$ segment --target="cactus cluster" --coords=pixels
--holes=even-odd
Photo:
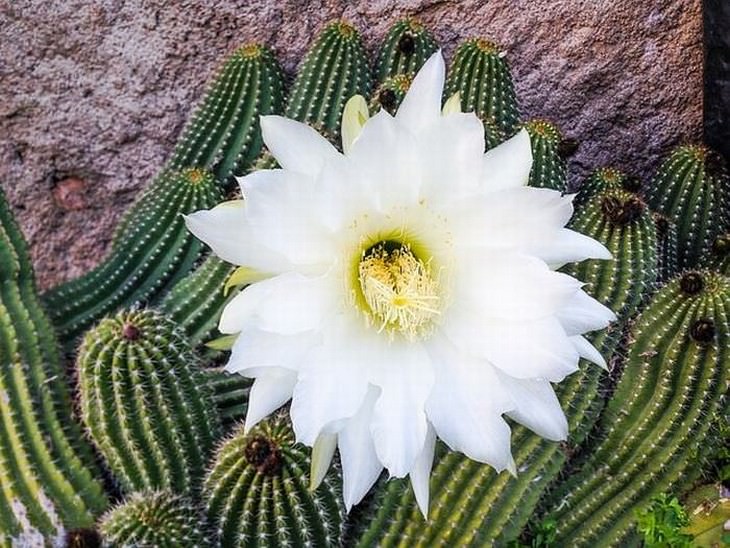
[[[180,214],[211,207],[224,199],[233,175],[277,166],[263,146],[258,115],[280,113],[313,126],[338,146],[340,121],[346,101],[356,93],[366,97],[371,111],[396,111],[419,68],[439,46],[432,32],[409,17],[393,24],[379,49],[372,74],[360,33],[345,20],[328,23],[315,39],[285,97],[282,73],[272,51],[255,43],[236,50],[222,64],[163,170],[118,225],[108,257],[91,273],[56,287],[38,299],[25,243],[0,194],[0,547],[65,543],[69,546],[301,546],[621,546],[639,543],[638,520],[660,495],[683,497],[723,440],[716,434],[726,416],[730,353],[730,187],[724,164],[706,146],[678,146],[647,184],[617,168],[597,168],[580,187],[569,228],[604,243],[614,258],[563,265],[561,270],[584,282],[586,292],[617,313],[618,322],[586,337],[609,361],[609,373],[581,359],[580,369],[555,388],[570,425],[568,442],[557,445],[513,424],[512,447],[518,476],[501,473],[438,444],[432,475],[429,520],[424,521],[407,480],[381,478],[368,498],[346,516],[340,489],[342,478],[337,460],[317,489],[310,489],[310,451],[297,443],[285,410],[250,428],[243,425],[251,380],[221,371],[223,343],[215,330],[224,306],[251,279],[210,254],[186,231]],[[458,46],[448,74],[444,102],[458,92],[463,112],[474,112],[483,122],[487,149],[526,129],[531,139],[533,162],[529,185],[567,192],[569,159],[577,145],[546,119],[521,120],[514,86],[503,49],[483,38],[470,38]],[[74,350],[84,332],[70,375],[56,346]],[[109,497],[120,502],[109,510]]]

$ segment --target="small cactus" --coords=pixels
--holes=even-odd
[[[691,268],[699,264],[712,245],[715,238],[730,229],[730,177],[720,155],[703,145],[688,145],[675,148],[661,165],[647,192],[647,201],[654,210],[668,217],[677,226],[678,238],[678,269]]]
[[[71,342],[96,320],[125,306],[149,300],[169,287],[183,274],[191,269],[203,250],[203,245],[187,231],[181,214],[212,207],[221,200],[221,194],[213,175],[196,168],[191,168],[180,171],[164,172],[132,207],[116,232],[111,251],[100,265],[83,276],[52,289],[43,296],[45,304],[62,339]]]
[[[81,413],[92,439],[125,490],[170,489],[181,494],[194,490],[203,472],[218,431],[219,421],[201,371],[196,371],[196,359],[189,347],[184,334],[167,318],[152,310],[122,312],[104,320],[85,335],[78,359],[79,392]]]
[[[73,408],[65,374],[51,326],[38,300],[32,268],[26,243],[8,207],[4,194],[0,190],[0,545],[33,545],[41,535],[48,539],[59,538],[64,528],[85,527],[93,523],[94,515],[104,510],[108,502],[98,478],[100,474],[91,449],[80,428],[73,419]]]
[[[584,204],[596,195],[607,190],[622,190],[639,195],[642,188],[642,182],[638,177],[624,173],[623,171],[613,167],[602,167],[593,171],[585,181],[581,185],[573,203],[577,206]]]
[[[117,548],[194,548],[213,544],[206,541],[204,530],[201,526],[201,516],[199,510],[189,501],[180,495],[167,491],[134,492],[120,504],[104,515],[100,521],[99,528],[105,545]]]
[[[438,45],[432,34],[419,22],[412,18],[403,18],[391,26],[379,51],[376,69],[376,77],[379,82],[384,83],[390,78],[400,75],[413,77],[432,54],[438,50]]]
[[[221,547],[248,546],[338,546],[344,517],[344,509],[339,490],[340,472],[334,465],[321,485],[314,491],[309,491],[308,476],[310,465],[309,450],[295,443],[293,432],[285,414],[279,414],[259,424],[247,434],[241,429],[222,445],[205,483],[204,494],[209,521],[217,528]]]
[[[582,443],[598,418],[603,370],[582,360],[579,371],[567,378],[555,388],[569,422],[569,442],[563,446],[543,439],[521,426],[513,427],[512,448],[518,474],[515,479],[506,473],[498,474],[489,466],[471,460],[455,452],[438,451],[431,478],[431,500],[428,523],[422,522],[412,491],[404,480],[392,480],[379,489],[369,509],[365,509],[359,521],[370,521],[357,540],[358,547],[385,546],[399,544],[429,546],[435,545],[468,546],[502,545],[517,538],[534,513],[541,495],[557,477],[567,459],[570,448]],[[613,254],[613,260],[593,260],[566,265],[563,271],[586,283],[585,289],[590,295],[618,313],[620,322],[589,336],[590,341],[605,357],[609,357],[617,346],[622,326],[636,311],[645,293],[653,288],[656,280],[656,242],[653,222],[642,201],[634,205],[635,194],[612,189],[598,195],[576,211],[570,227],[603,243]],[[359,532],[363,527],[357,522],[352,529]],[[611,208],[603,204],[608,198]]]
[[[529,186],[547,188],[563,192],[567,190],[568,179],[567,158],[574,150],[573,141],[565,139],[557,126],[549,121],[538,119],[525,122],[522,126],[529,133],[532,152],[533,162],[529,179]]]
[[[654,496],[671,490],[697,475],[699,457],[705,448],[714,417],[718,417],[725,404],[730,374],[730,279],[716,273],[690,271],[675,279],[659,290],[631,329],[631,343],[622,376],[602,418],[603,439],[566,483],[550,497],[548,513],[557,522],[557,543],[579,547],[626,545],[635,541],[635,511],[646,507]]]
[[[281,69],[271,50],[260,44],[252,43],[238,48],[223,62],[178,142],[168,166],[172,169],[183,169],[187,167],[199,167],[212,171],[219,182],[226,183],[233,175],[240,175],[257,157],[263,144],[259,123],[260,115],[281,113],[283,109],[283,86]]]
[[[451,97],[455,92],[460,92],[462,112],[475,112],[481,120],[491,120],[507,135],[513,135],[519,120],[518,105],[511,74],[503,53],[497,45],[485,39],[473,38],[461,44],[457,50],[446,84],[446,97]]]
[[[319,34],[302,62],[291,90],[285,113],[287,117],[309,124],[319,124],[334,134],[339,135],[341,118],[345,103],[351,96],[358,94],[369,97],[371,86],[371,74],[359,32],[346,21],[334,21],[326,26]]]

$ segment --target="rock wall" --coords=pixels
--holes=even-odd
[[[129,203],[163,163],[220,57],[249,40],[263,40],[275,48],[288,75],[292,75],[317,30],[331,18],[346,17],[362,30],[367,47],[374,52],[389,25],[403,14],[415,15],[435,32],[448,60],[461,39],[481,34],[502,44],[511,63],[524,115],[549,117],[582,143],[572,165],[572,179],[577,183],[593,166],[613,164],[648,178],[662,154],[674,143],[702,137],[702,12],[700,0],[504,0],[479,1],[397,0],[246,1],[74,0],[50,2],[17,0],[0,2],[0,178],[28,238],[41,285],[45,288],[86,271],[102,258],[116,222]]]

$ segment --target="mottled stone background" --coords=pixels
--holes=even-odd
[[[416,15],[433,30],[449,59],[460,40],[478,34],[502,43],[512,66],[524,115],[550,117],[582,143],[571,167],[574,182],[596,165],[613,164],[648,178],[662,155],[672,144],[702,137],[702,16],[700,0],[512,0],[466,1],[408,0],[249,1],[55,0],[0,0],[0,183],[7,194],[29,240],[40,283],[44,288],[84,272],[99,261],[108,245],[115,221],[170,154],[175,140],[221,56],[248,40],[263,40],[275,48],[288,75],[292,75],[318,28],[334,17],[346,17],[362,30],[368,50],[375,51],[389,25],[404,14]]]

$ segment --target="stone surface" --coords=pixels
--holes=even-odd
[[[251,0],[247,1],[75,0],[49,2],[17,0],[0,3],[0,180],[30,242],[39,279],[43,288],[78,275],[100,261],[111,237],[114,225],[130,202],[162,164],[220,57],[245,41],[262,40],[274,46],[287,73],[291,76],[314,34],[331,17],[346,17],[363,31],[367,47],[373,52],[390,24],[404,14],[416,15],[434,31],[449,59],[460,39],[479,34],[503,44],[513,70],[524,115],[549,117],[582,142],[570,168],[575,182],[594,166],[613,164],[648,178],[663,153],[674,143],[702,137],[702,17],[700,0],[499,0],[483,1],[387,0],[353,1]]]
[[[704,0],[705,62],[705,98],[704,115],[705,142],[723,154],[726,160],[730,163],[730,31],[730,3],[726,0]]]

